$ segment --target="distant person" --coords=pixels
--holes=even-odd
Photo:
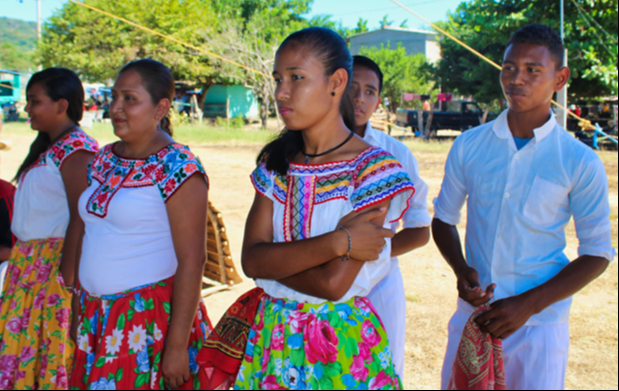
[[[11,252],[16,240],[11,231],[11,223],[13,215],[14,196],[16,189],[12,184],[3,180],[0,180],[0,302],[1,300],[1,290],[4,283],[4,278],[11,254]],[[0,151],[6,150],[7,144],[4,142],[0,141]],[[0,122],[0,130],[1,128],[1,120]]]
[[[396,234],[392,240],[391,267],[389,273],[373,290],[368,297],[376,309],[382,320],[388,335],[397,371],[402,379],[404,374],[406,321],[406,296],[403,279],[397,257],[424,246],[430,241],[430,227],[432,220],[427,207],[428,185],[420,178],[418,162],[409,148],[399,141],[383,132],[372,128],[370,119],[381,103],[380,95],[383,87],[383,74],[379,66],[369,58],[361,56],[354,56],[353,77],[351,96],[353,100],[355,113],[355,133],[369,144],[379,147],[395,156],[408,174],[415,186],[415,193],[410,202],[410,207],[402,217],[402,229],[398,232],[399,222],[391,226]]]
[[[492,309],[476,319],[482,331],[503,341],[505,372],[508,390],[555,390],[564,388],[570,342],[569,321],[572,296],[603,274],[616,254],[612,247],[608,181],[604,166],[595,152],[574,138],[558,124],[551,110],[552,97],[569,81],[570,70],[563,66],[564,47],[560,37],[550,27],[534,24],[520,30],[512,36],[507,45],[500,80],[510,107],[497,120],[465,133],[456,140],[449,156],[441,192],[435,203],[434,238],[442,254],[456,273],[460,298],[457,311],[449,324],[449,342],[443,370],[443,389],[448,387],[456,354],[465,323],[478,306],[490,303]],[[564,252],[566,247],[565,228],[573,217],[579,242],[579,258],[571,263]],[[460,223],[462,207],[469,200],[465,257],[456,225]]]
[[[199,160],[190,150],[173,140],[169,112],[174,94],[175,83],[170,69],[154,60],[137,60],[126,65],[119,74],[112,90],[113,100],[110,109],[114,132],[120,141],[105,147],[96,155],[87,176],[89,185],[80,199],[79,212],[85,224],[81,257],[78,265],[80,286],[74,299],[77,307],[70,334],[78,343],[74,368],[70,383],[71,389],[205,389],[208,377],[197,367],[196,358],[212,329],[201,296],[202,279],[206,255],[208,192],[208,178]]]
[[[98,149],[97,142],[78,128],[83,113],[84,93],[81,81],[75,73],[67,69],[51,68],[33,75],[27,86],[27,112],[31,121],[31,128],[39,132],[16,176],[18,187],[15,197],[12,231],[19,241],[15,245],[9,264],[0,307],[0,389],[67,389],[74,348],[68,332],[71,316],[71,301],[80,236],[84,226],[77,212],[78,199],[87,186],[87,166]]]
[[[12,248],[15,243],[15,238],[11,231],[11,225],[13,214],[14,197],[16,189],[12,184],[3,180],[0,180],[0,260],[1,268],[6,268],[11,255]],[[3,286],[0,282],[0,287]],[[0,280],[1,283],[4,280]]]

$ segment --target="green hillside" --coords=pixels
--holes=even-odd
[[[36,23],[2,17],[0,17],[0,44],[7,43],[11,43],[14,47],[23,51],[31,51],[35,49],[36,45]]]
[[[14,70],[22,72],[28,72],[33,68],[32,59],[32,55],[36,47],[36,23],[2,17],[0,17],[0,68]]]

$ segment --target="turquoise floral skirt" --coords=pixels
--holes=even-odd
[[[392,390],[401,389],[400,380],[396,374],[386,333],[370,301],[366,298],[356,298],[342,304],[328,303],[317,305],[280,300],[265,296],[262,300],[253,326],[243,362],[235,386],[237,390],[278,390],[282,389],[339,390],[349,389]]]

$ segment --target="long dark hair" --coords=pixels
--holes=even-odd
[[[297,47],[302,47],[322,62],[327,76],[332,76],[338,69],[344,69],[348,74],[348,82],[340,106],[340,111],[346,126],[352,131],[355,125],[354,108],[349,92],[352,83],[353,67],[353,60],[345,40],[338,33],[326,28],[312,27],[294,33],[287,38],[278,49],[277,54],[293,43]],[[301,132],[284,129],[277,139],[265,146],[258,156],[258,164],[265,158],[267,169],[286,176],[289,166],[289,159],[303,150],[304,144]]]
[[[70,70],[62,68],[49,68],[33,75],[28,83],[26,91],[30,90],[35,85],[41,85],[50,99],[55,102],[63,99],[68,102],[68,107],[66,113],[69,118],[77,127],[83,116],[85,94],[82,83],[76,73]],[[17,172],[14,180],[18,180],[21,175],[45,152],[52,146],[50,137],[47,133],[39,132],[38,136],[32,144],[29,153]]]
[[[148,92],[154,105],[167,98],[171,104],[174,100],[175,90],[175,82],[171,70],[163,64],[157,61],[150,59],[142,59],[131,62],[124,67],[120,73],[132,70],[138,73],[141,77],[145,88]],[[161,121],[159,127],[171,136],[173,135],[172,124],[170,118],[170,111],[166,115]]]

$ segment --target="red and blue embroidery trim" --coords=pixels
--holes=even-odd
[[[208,178],[204,169],[198,158],[193,155],[188,147],[178,144],[172,144],[143,160],[122,159],[113,153],[114,144],[107,146],[96,155],[89,169],[89,181],[91,185],[93,179],[101,184],[91,196],[87,205],[88,212],[102,218],[107,216],[109,206],[115,194],[122,188],[133,188],[157,186],[164,202],[167,202],[188,179],[197,174],[203,175],[208,185]]]
[[[36,168],[46,166],[51,163],[60,170],[61,170],[64,163],[70,156],[79,151],[85,151],[95,153],[99,151],[99,147],[97,141],[82,131],[78,131],[67,134],[39,157],[22,175],[20,179],[20,183],[22,182],[28,172]]]

